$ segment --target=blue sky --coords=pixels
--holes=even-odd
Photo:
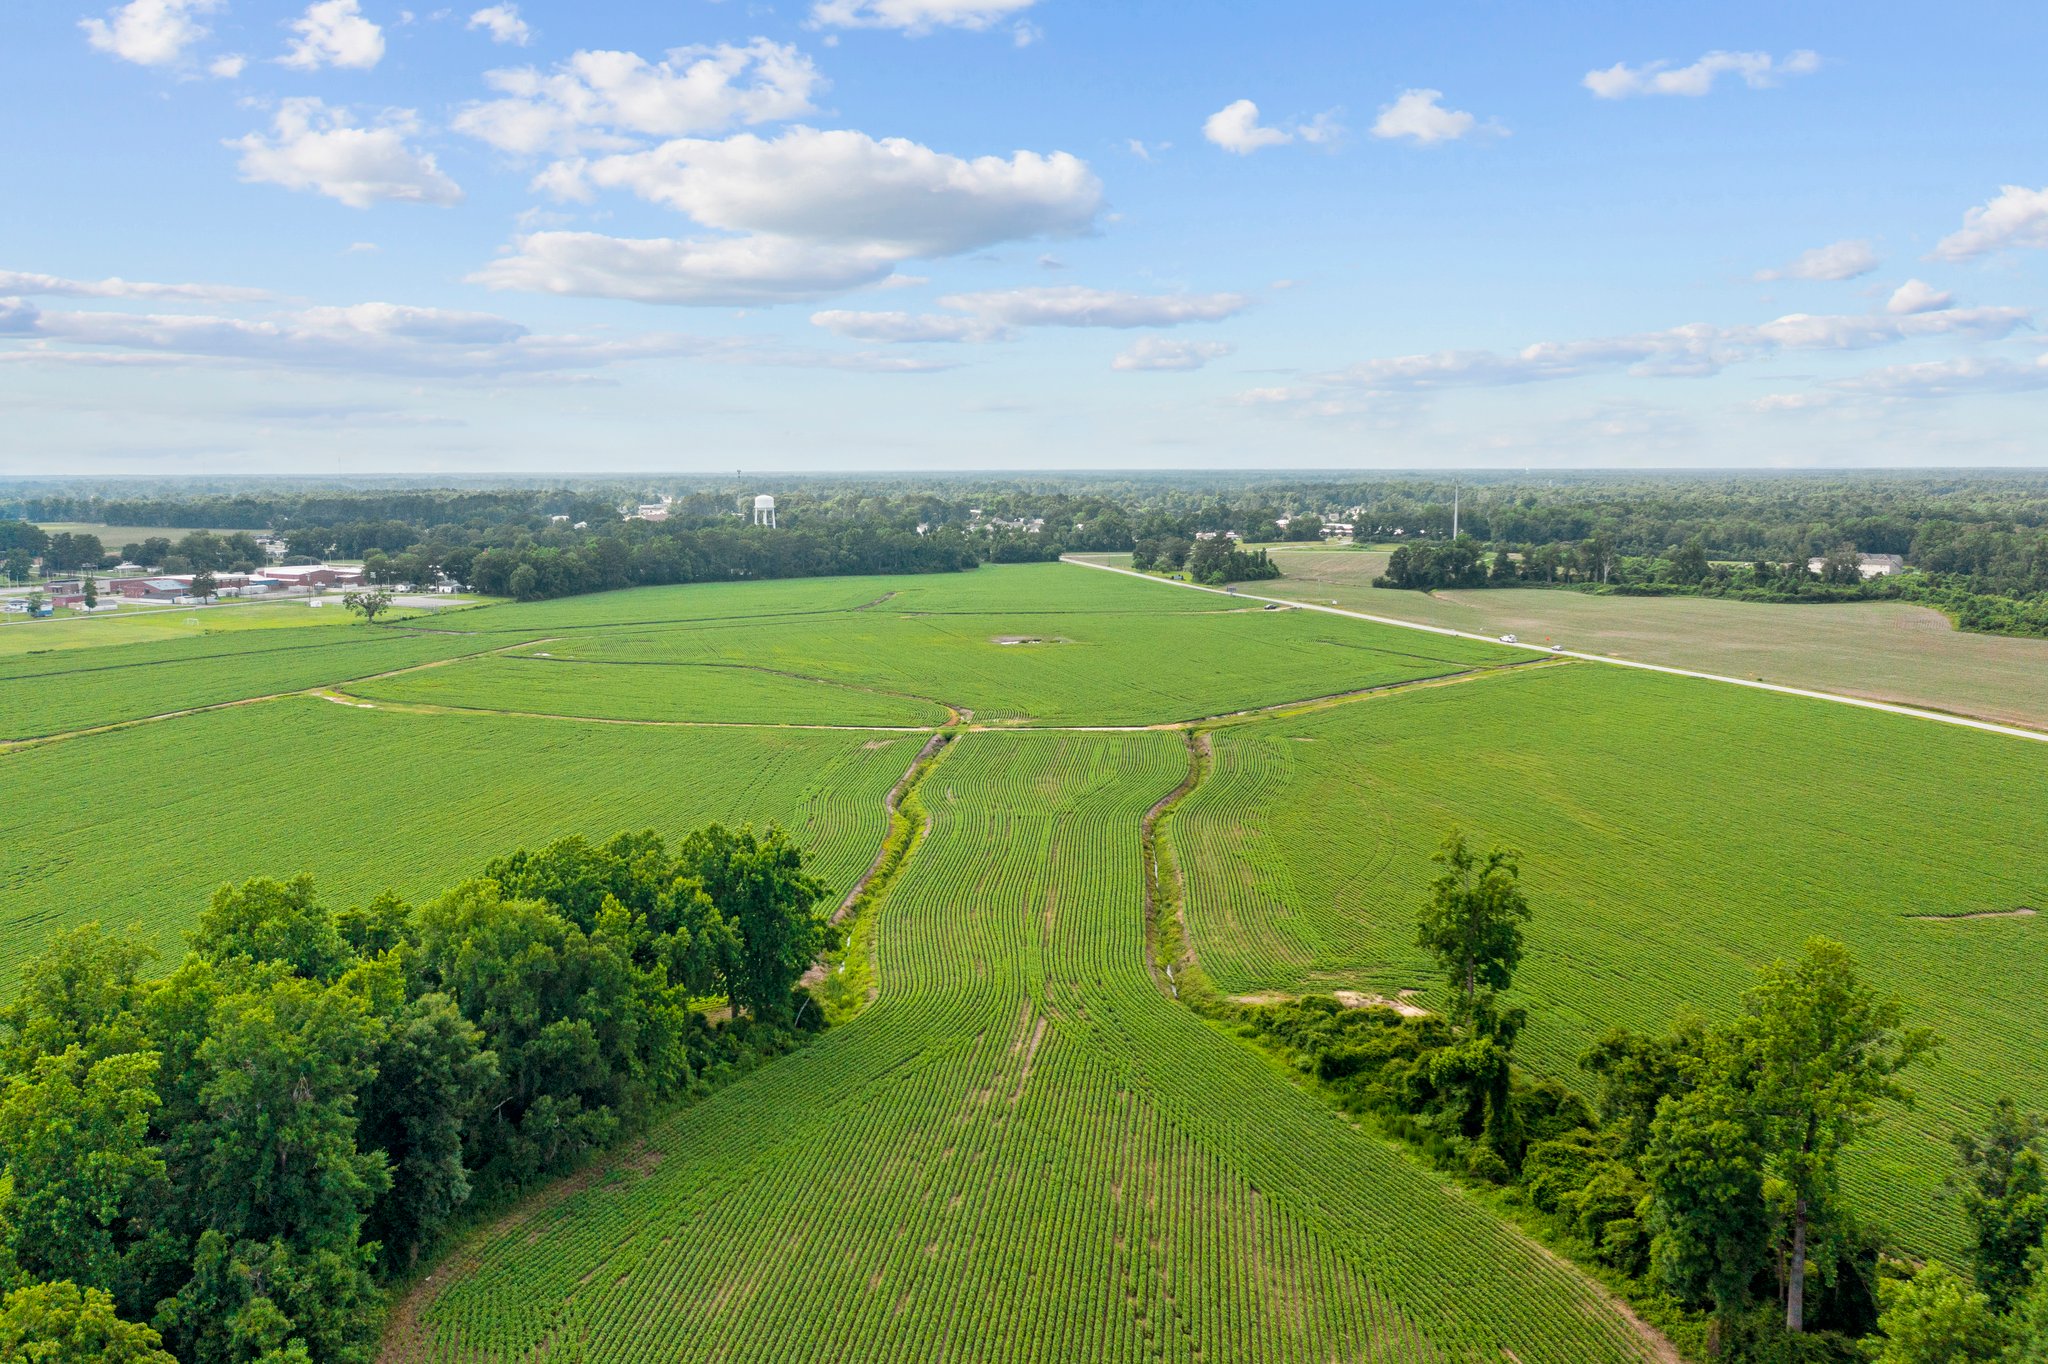
[[[141,0],[112,4],[14,6],[1,58],[0,473],[1211,468],[1675,467],[2047,464],[2048,119],[2040,107],[2048,8],[2037,4],[1839,5],[1077,3],[1073,0],[831,0],[401,6],[381,0]]]

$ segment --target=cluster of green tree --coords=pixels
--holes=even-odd
[[[108,555],[96,535],[68,532],[48,533],[40,527],[26,521],[0,521],[0,568],[11,581],[19,583],[32,576],[36,559],[41,559],[44,576],[85,571],[111,566],[116,560]]]
[[[148,537],[141,541],[125,543],[120,550],[120,559],[148,570],[170,574],[209,572],[251,573],[270,563],[269,555],[250,532],[238,531],[222,534],[201,530],[188,533],[174,542],[169,537]]]
[[[607,1144],[659,1102],[701,1089],[824,1026],[821,1012],[796,982],[828,938],[817,882],[786,835],[708,826],[671,849],[652,833],[622,834],[596,847],[575,837],[497,860],[478,877],[415,909],[390,895],[335,913],[319,902],[309,878],[252,881],[217,892],[174,972],[150,978],[140,940],[89,926],[67,935],[27,969],[19,996],[0,1019],[0,1358],[73,1363],[174,1358],[185,1364],[344,1364],[371,1359],[381,1316],[380,1276],[409,1267],[473,1197],[500,1197]],[[691,1001],[718,992],[732,1004],[732,1020],[712,1025]],[[8,1352],[23,1337],[86,1342],[55,1354]]]
[[[1194,582],[1212,585],[1279,578],[1280,570],[1264,549],[1245,549],[1221,533],[1204,538],[1189,539],[1167,536],[1138,540],[1132,551],[1132,565],[1142,572],[1184,572]]]
[[[1514,852],[1475,853],[1454,830],[1436,859],[1442,868],[1419,919],[1418,941],[1444,969],[1451,1006],[1447,1017],[1385,1008],[1345,1009],[1331,996],[1242,1008],[1210,1002],[1322,1083],[1343,1107],[1376,1117],[1446,1167],[1507,1190],[1571,1250],[1628,1278],[1642,1300],[1673,1304],[1672,1327],[1695,1354],[1762,1364],[1868,1359],[1897,1364],[2048,1364],[2048,1146],[2042,1119],[2001,1101],[1983,1132],[1959,1135],[1956,1188],[1973,1232],[1973,1283],[1936,1263],[1915,1268],[1885,1253],[1882,1234],[1856,1217],[1840,1193],[1841,1154],[1881,1119],[1885,1103],[1911,1099],[1899,1076],[1936,1045],[1930,1032],[1905,1026],[1898,1003],[1867,986],[1842,944],[1814,938],[1799,958],[1765,967],[1731,1019],[1718,1025],[1687,1013],[1662,1036],[1610,1029],[1580,1061],[1597,1086],[1592,1102],[1555,1079],[1528,1080],[1513,1059],[1526,1011],[1502,1002],[1523,952],[1523,926],[1530,917]]]
[[[971,569],[981,561],[974,546],[959,533],[928,535],[863,527],[773,530],[730,525],[691,530],[659,523],[635,522],[578,537],[574,546],[531,542],[466,554],[457,551],[438,567],[479,592],[531,600],[642,585],[856,574],[953,572]],[[377,564],[378,580],[419,580],[412,564]]]

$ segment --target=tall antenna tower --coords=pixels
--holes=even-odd
[[[1460,486],[1454,481],[1454,509],[1452,535],[1453,540],[1459,537],[1459,508]]]

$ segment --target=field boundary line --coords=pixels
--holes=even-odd
[[[1937,710],[1767,682],[1604,655],[1504,642],[1496,637],[1337,607],[1162,579],[1130,569],[1062,555],[1061,562],[1174,587],[1263,602],[1401,628],[1491,644],[1501,648],[1524,650],[1536,655],[1572,659],[1675,676],[1711,681],[1777,694],[1822,701],[1972,729],[2013,738],[2048,743],[2048,732],[2018,727]]]
[[[239,698],[72,730],[0,741],[0,757],[21,750],[216,711],[303,696],[330,699],[347,695],[339,689],[346,686],[454,663],[523,646],[507,645],[364,676],[314,684],[300,689]],[[345,704],[355,704],[368,699],[351,697]],[[530,644],[553,642],[547,639],[526,642]]]

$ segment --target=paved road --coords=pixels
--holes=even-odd
[[[1439,635],[1474,640],[1551,656],[1572,658],[1596,663],[1718,682],[1751,689],[1830,702],[1958,726],[2048,744],[2048,733],[1914,707],[1603,655],[1517,644],[1507,645],[1495,637],[1318,604],[1169,580],[1120,567],[1066,556],[1063,562],[1137,578],[1145,581],[1238,599],[1265,602]]]

